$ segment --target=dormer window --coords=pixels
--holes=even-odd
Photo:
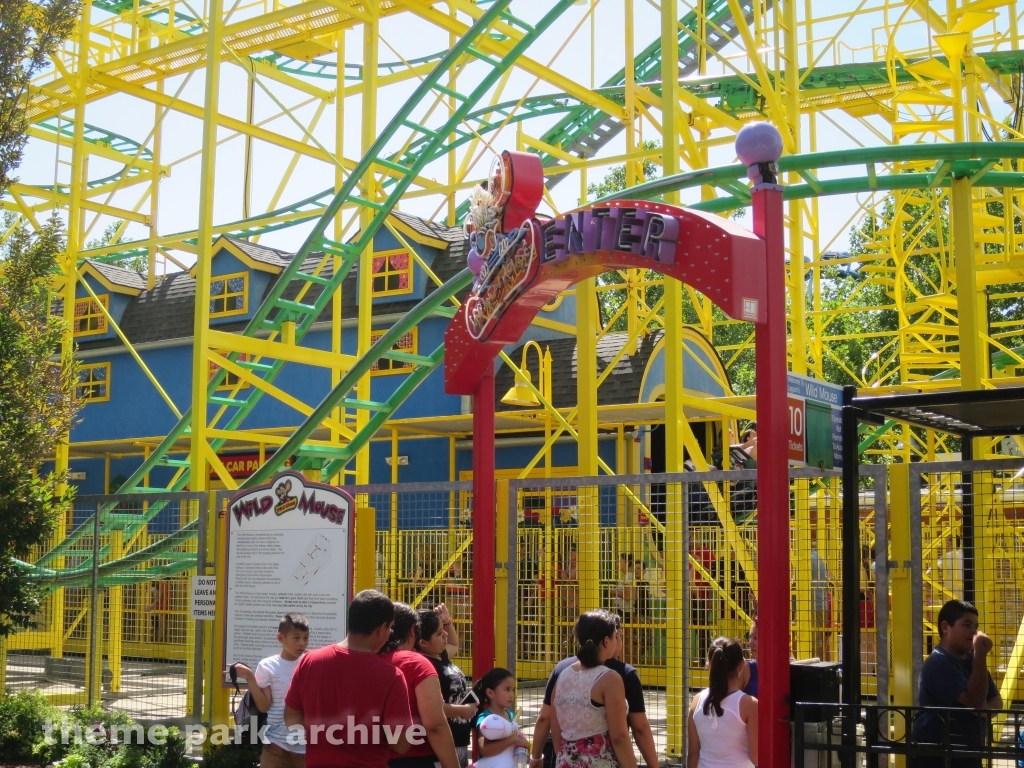
[[[374,253],[372,261],[372,296],[378,297],[407,294],[412,293],[413,288],[412,269],[412,261],[407,250],[393,250]]]
[[[83,336],[105,334],[107,330],[107,320],[101,308],[109,308],[109,294],[102,294],[97,296],[99,303],[91,298],[81,299],[76,300],[75,304],[73,332],[73,336]]]
[[[242,314],[247,313],[248,273],[241,272],[225,275],[217,276],[212,279],[210,285],[210,318]]]

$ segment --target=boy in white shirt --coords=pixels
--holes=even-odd
[[[305,743],[293,744],[288,742],[288,731],[283,718],[286,694],[298,661],[306,650],[309,639],[309,626],[305,617],[297,613],[287,613],[280,619],[277,638],[282,647],[281,653],[261,660],[255,672],[242,664],[236,664],[237,675],[246,681],[254,703],[261,711],[267,713],[267,725],[260,763],[261,768],[304,768]]]

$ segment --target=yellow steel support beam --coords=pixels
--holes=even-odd
[[[973,215],[972,189],[968,177],[953,178],[950,196],[951,223],[956,274],[961,380],[962,390],[981,389],[983,378],[987,378],[988,367],[986,359],[987,347],[981,341],[980,334],[988,329],[983,312],[987,309],[983,292],[979,298],[976,275],[976,248]]]
[[[681,554],[686,552],[683,485],[674,483],[666,486],[666,540],[665,545],[667,608],[667,688],[666,695],[667,739],[666,749],[669,757],[682,757],[686,750],[687,663],[686,620],[685,562]],[[686,427],[682,405],[683,385],[683,360],[682,315],[683,285],[676,280],[668,279],[664,283],[665,395],[665,470],[670,473],[683,471],[683,434]],[[679,104],[682,91],[678,84],[678,54],[677,31],[679,9],[677,0],[662,0],[661,14],[663,167],[666,176],[680,172],[680,133],[683,127]],[[666,195],[666,203],[679,204],[678,192]]]
[[[79,197],[77,204],[78,211],[87,210],[148,225],[151,219],[148,215],[117,207],[94,202],[86,198],[86,194],[92,190],[79,189],[78,193]],[[39,206],[39,210],[51,209],[53,203],[63,206],[70,206],[71,200],[71,194],[66,194],[29,185],[14,183],[9,188],[12,194],[17,194],[25,198],[34,198],[46,201],[49,205]]]
[[[367,8],[369,18],[363,22],[363,76],[361,139],[361,153],[366,155],[376,138],[378,47],[379,39],[379,18],[377,4],[370,4]],[[372,310],[372,271],[373,245],[371,241],[359,258],[358,283],[357,356],[362,357],[371,347]],[[356,484],[365,484],[369,482],[369,444],[356,455]],[[374,170],[368,169],[362,180],[362,197],[373,202],[377,196],[377,185]],[[357,382],[356,390],[358,399],[368,402],[371,398],[371,378],[369,373]],[[359,211],[360,228],[367,228],[374,217],[374,210],[364,206]],[[356,411],[356,432],[362,430],[369,421],[369,413],[365,408]]]
[[[235,334],[210,329],[208,333],[208,342],[211,349],[217,349],[241,352],[271,359],[322,367],[335,367],[345,371],[350,369],[357,358],[350,355],[337,355],[320,350],[256,337],[245,337]]]
[[[576,331],[577,354],[578,465],[580,476],[598,475],[597,368],[596,348],[598,327],[598,310],[594,277],[577,284],[576,295],[577,326]],[[579,536],[578,557],[580,562],[588,565],[580,569],[580,591],[581,611],[595,609],[601,606],[599,574],[596,565],[600,559],[599,516],[599,500],[596,488],[580,489],[578,504]]]
[[[914,633],[922,628],[913,626],[913,592],[911,576],[912,547],[911,539],[909,463],[890,464],[889,470],[890,502],[890,547],[895,566],[890,569],[892,611],[891,635],[894,684],[891,688],[894,704],[898,706],[912,705],[914,685],[913,675],[914,661],[911,639]]]
[[[313,407],[257,376],[251,371],[231,361],[226,357],[211,349],[208,353],[210,361],[218,366],[223,368],[246,383],[255,387],[305,416],[309,416],[313,411]],[[347,438],[354,436],[352,431],[333,419],[325,419],[323,425]]]
[[[198,255],[194,273],[196,288],[193,342],[191,443],[190,450],[190,491],[206,491],[208,482],[208,448],[206,432],[208,424],[208,353],[211,346],[209,322],[210,316],[210,290],[213,235],[212,231],[215,183],[217,126],[216,117],[219,111],[220,57],[209,53],[220,51],[223,32],[222,0],[210,0],[206,51],[204,117],[202,136],[202,158],[199,199]],[[220,718],[226,718],[227,713],[215,712],[215,722],[221,722]],[[233,343],[225,349],[236,349]]]
[[[335,157],[316,147],[232,117],[218,113],[210,116],[210,122],[240,134],[249,136],[281,148],[331,164],[338,162],[347,170],[352,170],[355,166],[355,162],[343,157]],[[144,87],[128,83],[104,74],[92,72],[90,78],[103,85],[122,93],[169,108],[202,121],[207,122],[206,108]],[[437,182],[421,177],[416,177],[413,182],[424,188],[440,186]],[[392,169],[379,169],[382,174],[398,176],[397,172]]]
[[[107,144],[95,142],[85,142],[84,149],[86,155],[100,157],[120,163],[131,164],[139,170],[152,171],[155,165],[150,161],[117,151]],[[63,138],[54,132],[33,125],[25,132],[30,138],[55,143],[62,143]],[[159,167],[160,172],[166,176],[171,172],[168,166]]]
[[[181,418],[181,413],[175,404],[122,331],[106,307],[99,300],[97,296],[83,276],[75,270],[80,282],[89,294],[95,304],[101,311],[110,327],[114,329],[115,333],[135,360],[174,414],[176,418]]]
[[[524,55],[517,59],[516,66],[580,100],[584,103],[600,109],[610,115],[622,119],[624,115],[623,108],[614,102],[582,86],[577,82]],[[467,33],[470,26],[432,7],[431,3],[424,0],[398,0],[399,4],[438,27],[461,37]],[[483,51],[503,56],[507,54],[521,35],[518,30],[503,24],[499,24],[495,27],[509,38],[504,40],[498,40],[492,37],[483,37],[480,42]],[[451,0],[459,9],[476,19],[484,12],[475,5],[463,0]]]
[[[108,588],[108,611],[107,628],[108,642],[107,651],[108,663],[111,674],[110,693],[115,694],[121,692],[122,682],[122,636],[124,601],[123,596],[123,586],[115,585]],[[123,531],[119,529],[113,529],[109,535],[110,561],[114,561],[122,557],[124,553],[123,540]]]

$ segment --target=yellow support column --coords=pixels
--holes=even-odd
[[[207,409],[209,305],[213,235],[214,197],[218,116],[219,112],[220,56],[222,37],[222,0],[209,0],[206,50],[204,118],[202,136],[202,154],[199,199],[199,221],[195,272],[196,288],[192,377],[190,463],[190,490],[203,491],[208,488],[209,474],[206,452]]]
[[[375,507],[360,507],[356,509],[355,522],[355,580],[354,589],[355,593],[368,589],[374,589],[376,582],[376,567],[375,552],[376,530]]]
[[[683,756],[686,746],[686,694],[688,682],[684,612],[686,608],[684,575],[687,552],[683,511],[683,485],[669,483],[666,488],[666,533],[664,551],[666,566],[667,609],[667,681],[666,702],[667,732],[666,749],[670,759]],[[678,281],[666,278],[664,284],[665,306],[665,452],[667,472],[681,472],[683,468],[683,370],[682,309],[683,287]],[[674,0],[663,0],[661,32],[662,54],[663,145],[664,175],[679,173],[679,133],[681,128],[678,77],[678,3]],[[678,193],[668,193],[665,202],[679,204]]]
[[[966,390],[980,389],[988,371],[986,358],[987,346],[978,337],[986,328],[985,315],[986,309],[984,292],[977,290],[976,251],[971,182],[967,177],[953,178],[951,185],[951,204],[954,260],[956,269],[961,381],[961,389]]]
[[[363,70],[361,148],[363,154],[368,152],[376,138],[377,80],[379,28],[378,6],[375,2],[366,5],[367,16],[364,21],[363,32]],[[373,245],[372,240],[360,257],[358,276],[357,356],[363,356],[371,346],[372,308],[372,273]],[[368,484],[370,475],[370,447],[368,443],[356,455],[356,484]],[[362,180],[362,194],[365,200],[376,201],[377,193],[374,171],[370,167]],[[364,401],[371,401],[371,379],[368,372],[356,385],[357,399]],[[360,209],[360,230],[366,230],[374,217],[374,210],[363,205]],[[362,408],[356,411],[356,423],[357,431],[366,427],[370,413]],[[343,84],[339,82],[339,91],[343,91]]]
[[[790,201],[788,210],[790,259],[788,276],[789,280],[791,334],[791,359],[793,373],[807,374],[807,334],[805,312],[805,293],[803,247],[804,230],[802,201]],[[783,40],[784,75],[779,81],[784,90],[785,124],[781,131],[790,139],[786,143],[788,151],[796,155],[800,152],[801,136],[800,103],[799,95],[800,81],[796,2],[786,2],[782,4],[781,25],[784,31]],[[791,173],[789,183],[798,183],[803,180]]]
[[[794,480],[795,506],[795,527],[796,535],[794,564],[796,579],[796,607],[795,618],[797,627],[796,638],[796,653],[798,659],[814,657],[814,632],[824,631],[824,627],[815,627],[812,588],[811,547],[810,496],[809,492],[810,482],[806,479]],[[822,511],[819,506],[818,513],[819,521],[822,516]]]
[[[147,249],[147,289],[152,289],[155,285],[156,259],[158,248],[155,242],[158,235],[158,221],[159,183],[162,177],[160,170],[160,164],[162,144],[162,117],[168,110],[160,105],[154,105],[155,126],[153,131],[152,148],[152,163],[153,173],[150,185],[150,214],[149,235],[152,242]],[[156,83],[156,91],[162,94],[164,87],[163,79]]]
[[[509,606],[508,586],[509,582],[509,479],[499,479],[496,483],[495,557],[496,563],[495,604],[496,615],[495,638],[495,662],[497,666],[508,668],[510,664],[508,636]],[[474,670],[474,674],[479,676],[483,671]]]
[[[345,50],[345,31],[341,30],[336,35],[336,45],[337,49],[336,64],[338,75],[335,93],[336,120],[335,131],[335,153],[339,158],[344,156],[345,95],[344,90]],[[343,336],[343,302],[342,289],[334,292],[332,300],[332,320],[331,351],[336,355],[342,354]],[[342,216],[340,210],[334,221],[334,237],[337,242],[343,241],[344,233]],[[334,424],[344,425],[345,409],[336,407],[331,413]],[[344,175],[340,166],[335,166],[335,193],[339,192],[344,182]],[[331,368],[331,381],[332,389],[338,384],[343,373],[340,368]],[[344,484],[345,475],[343,466],[335,477],[326,480],[339,486]],[[342,434],[332,424],[331,431],[331,441],[335,444],[341,444]],[[336,255],[333,259],[333,274],[341,268],[342,259]],[[373,553],[373,545],[369,551]]]
[[[895,564],[889,571],[891,590],[891,617],[890,632],[892,651],[892,684],[890,688],[893,704],[897,706],[908,706],[913,704],[913,676],[914,664],[912,638],[914,633],[922,628],[913,626],[913,592],[911,576],[911,558],[910,482],[909,463],[891,464],[889,470],[890,484],[890,530],[892,558]],[[898,717],[893,738],[899,738],[903,733],[903,725]],[[897,756],[897,768],[903,768],[905,758]]]
[[[77,52],[76,105],[73,133],[66,250],[62,264],[63,280],[62,294],[65,329],[61,347],[61,366],[71,366],[74,360],[74,331],[78,252],[81,246],[82,218],[81,200],[85,189],[84,162],[86,155],[84,136],[84,124],[86,104],[85,81],[88,62],[88,47],[91,6],[86,6],[80,15],[77,39]],[[63,656],[64,627],[64,588],[59,588],[52,594],[51,605],[52,657],[59,658]],[[54,472],[59,475],[67,471],[69,466],[70,434],[56,446]],[[55,527],[54,541],[62,542],[68,533],[66,517],[61,515]],[[65,565],[65,558],[61,555],[53,566],[61,570]],[[57,491],[62,494],[68,486],[63,482]]]
[[[217,587],[215,620],[204,622],[205,661],[206,667],[204,678],[207,686],[207,694],[204,698],[204,722],[214,725],[221,724],[228,725],[230,720],[229,693],[222,681],[222,672],[225,668],[224,645],[216,640],[225,636],[227,589],[227,570],[225,557],[228,526],[227,503],[225,498],[222,508],[217,506],[216,493],[210,491],[208,498],[210,526],[207,541],[207,563],[213,563]]]
[[[122,659],[123,594],[123,586],[111,586],[108,591],[108,640],[107,651],[108,663],[112,677],[110,687],[111,693],[121,693]],[[109,560],[115,561],[123,557],[123,530],[115,529],[110,532],[110,538],[109,542],[110,554]],[[191,676],[186,673],[186,680],[191,680]],[[187,658],[192,658],[190,653]]]
[[[191,403],[190,486],[191,491],[206,491],[209,486],[209,472],[206,451],[207,408],[209,305],[213,232],[213,217],[220,74],[220,55],[223,29],[222,0],[209,0],[206,51],[204,110],[197,247],[197,259],[195,267],[196,290],[193,355],[193,379]],[[219,545],[225,541],[227,516],[221,518],[214,493],[209,493],[210,527],[217,535],[208,537],[208,547],[212,547],[214,555],[207,560],[216,564],[218,613],[212,627],[204,630],[205,657],[208,661],[207,694],[204,698],[204,722],[228,725],[229,709],[227,690],[221,684],[220,673],[224,664],[222,644],[216,641],[224,631],[227,575],[223,556],[219,557]]]
[[[577,311],[577,376],[578,428],[578,471],[581,476],[596,476],[598,472],[596,342],[598,313],[595,278],[590,278],[578,284],[576,289]],[[578,495],[579,543],[578,549],[580,595],[580,607],[582,611],[597,609],[601,604],[599,575],[600,561],[599,506],[597,488],[590,486],[580,488]]]

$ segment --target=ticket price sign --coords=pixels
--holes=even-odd
[[[788,458],[790,462],[805,462],[805,431],[806,417],[805,400],[791,396],[787,398],[789,417]]]
[[[842,465],[841,426],[842,422],[841,411],[843,400],[843,388],[809,377],[788,373],[788,398],[790,422],[788,456],[790,463],[828,469]]]
[[[286,612],[301,612],[310,623],[310,649],[340,641],[346,635],[346,617],[352,582],[352,514],[355,506],[351,496],[337,487],[311,482],[297,472],[287,471],[276,476],[269,484],[240,492],[229,501],[225,638],[225,663],[242,662],[254,669],[260,659],[281,652],[276,637],[279,620]]]

